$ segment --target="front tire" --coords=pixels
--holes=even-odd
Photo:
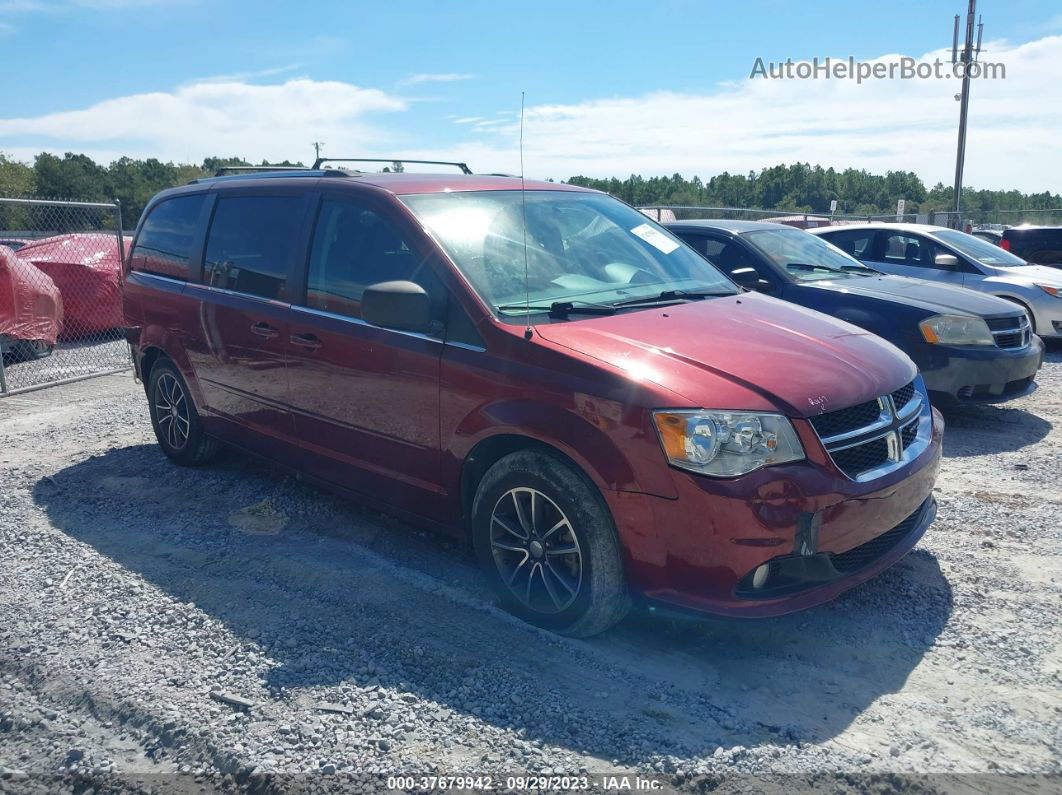
[[[176,463],[186,466],[196,466],[207,463],[219,454],[220,446],[218,442],[204,433],[201,420],[192,401],[186,382],[171,362],[164,360],[155,363],[151,370],[147,391],[152,425],[159,445],[167,456]]]
[[[573,637],[586,637],[601,633],[621,620],[630,609],[631,601],[623,572],[620,546],[612,519],[596,487],[559,456],[533,449],[512,453],[495,463],[480,482],[473,505],[473,541],[479,561],[505,608],[529,623]]]

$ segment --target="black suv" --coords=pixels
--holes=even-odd
[[[1004,230],[999,245],[1006,250],[1028,262],[1062,268],[1062,226],[1031,226],[1023,225]]]

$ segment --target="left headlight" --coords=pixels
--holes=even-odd
[[[805,459],[803,449],[791,422],[785,417],[778,414],[703,410],[653,411],[653,417],[666,455],[670,464],[701,474],[719,477],[731,477],[745,474],[764,466]]]
[[[919,326],[923,337],[928,343],[951,345],[995,345],[994,339],[985,321],[979,317],[960,315],[935,315],[920,321]]]

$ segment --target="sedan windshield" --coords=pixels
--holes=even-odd
[[[795,228],[782,229],[766,229],[744,233],[743,237],[765,256],[785,271],[795,281],[810,281],[830,279],[850,278],[862,275],[870,275],[874,272],[824,239]]]
[[[967,256],[983,264],[1002,267],[1008,267],[1027,266],[1028,262],[987,241],[969,234],[955,230],[941,230],[933,232],[933,236]]]
[[[612,306],[637,300],[691,300],[698,294],[736,294],[739,289],[714,267],[671,234],[634,209],[606,195],[579,191],[486,191],[419,194],[400,197],[442,245],[485,302],[501,315],[522,313],[528,303],[534,311],[559,303]]]

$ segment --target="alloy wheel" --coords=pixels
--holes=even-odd
[[[176,450],[182,449],[187,443],[190,431],[189,404],[183,389],[175,377],[168,372],[162,374],[156,382],[154,407],[158,426],[170,447]]]
[[[562,510],[545,494],[533,488],[519,487],[505,492],[495,505],[491,517],[490,535],[493,558],[501,579],[513,596],[530,609],[540,613],[551,614],[559,613],[571,606],[578,596],[582,585],[583,571],[581,548],[571,523]]]

